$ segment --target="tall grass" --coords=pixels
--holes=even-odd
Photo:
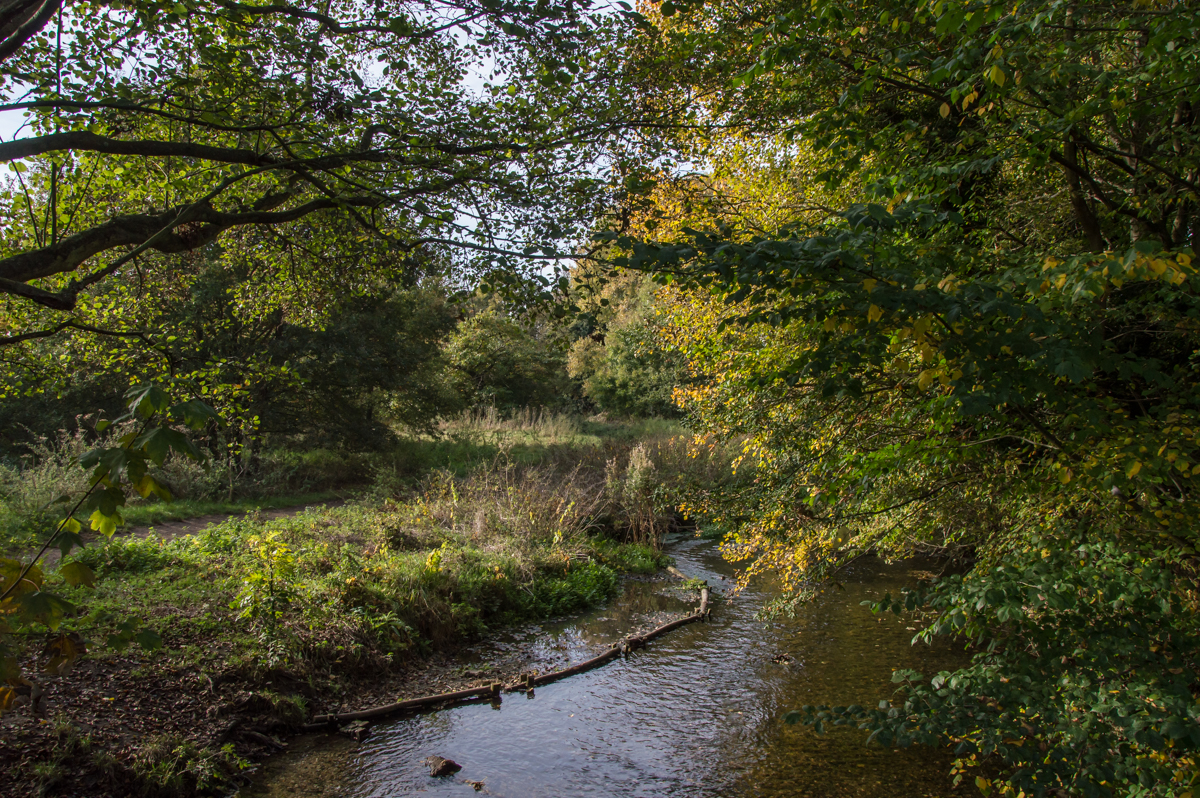
[[[505,415],[494,407],[471,409],[456,417],[443,421],[438,430],[448,438],[488,444],[503,447],[519,444],[562,445],[594,445],[600,442],[599,436],[585,434],[578,416],[540,408],[522,408]]]
[[[485,482],[509,479],[516,469],[542,468],[574,475],[569,490],[577,509],[616,538],[656,545],[688,486],[713,486],[727,479],[728,459],[719,453],[689,451],[689,439],[677,423],[658,419],[610,421],[600,417],[586,418],[540,409],[525,409],[504,416],[492,407],[468,412],[443,422],[439,436],[403,439],[385,453],[351,453],[320,449],[307,451],[265,450],[240,458],[214,458],[204,465],[174,457],[154,473],[178,501],[168,504],[131,497],[125,513],[132,524],[156,523],[204,514],[300,504],[331,498],[334,490],[357,491],[375,501],[407,500],[425,491],[427,476],[438,473]],[[0,465],[0,549],[12,550],[32,544],[50,530],[65,508],[53,502],[62,496],[79,497],[87,488],[87,475],[78,464],[79,456],[99,442],[82,429],[35,440],[22,460]],[[115,430],[99,441],[109,446],[123,430]],[[556,497],[546,496],[547,507],[558,506]],[[519,478],[537,481],[535,470]],[[503,494],[491,498],[500,507]]]
[[[305,452],[267,450],[251,457],[223,459],[210,455],[203,463],[171,455],[162,467],[152,469],[152,475],[167,487],[175,501],[165,504],[155,497],[128,496],[124,515],[132,524],[153,523],[217,512],[236,512],[259,506],[286,506],[334,498],[333,487],[365,484],[371,477],[370,456],[317,449]],[[45,538],[67,510],[89,487],[88,472],[80,466],[80,457],[92,448],[117,446],[119,437],[130,431],[131,424],[116,425],[103,435],[95,435],[81,426],[73,430],[60,430],[56,435],[34,437],[23,456],[0,464],[0,552],[31,546]]]

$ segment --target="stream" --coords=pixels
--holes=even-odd
[[[963,662],[961,650],[910,643],[914,632],[897,616],[875,617],[860,602],[913,583],[916,565],[861,561],[850,567],[842,589],[832,587],[793,616],[765,622],[756,616],[774,594],[759,584],[729,596],[734,566],[723,560],[714,542],[683,538],[668,546],[681,571],[723,589],[708,623],[690,624],[650,643],[647,648],[600,668],[537,688],[533,695],[505,694],[500,705],[474,704],[378,723],[362,744],[324,734],[301,738],[263,766],[256,783],[242,795],[359,798],[379,798],[416,793],[438,796],[488,795],[521,798],[548,796],[713,796],[720,798],[875,796],[901,798],[956,795],[948,776],[951,754],[922,748],[891,749],[864,745],[866,733],[852,728],[833,728],[818,736],[811,728],[783,724],[782,715],[805,704],[873,704],[892,695],[891,670],[906,666],[928,674]],[[581,615],[512,632],[473,650],[484,661],[491,646],[531,648],[539,664],[557,668],[588,658],[636,628],[694,609],[695,598],[666,582],[630,581],[615,602]],[[431,778],[421,760],[433,753],[457,761],[464,769],[453,777]],[[479,793],[467,780],[484,783]]]

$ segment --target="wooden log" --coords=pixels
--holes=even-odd
[[[533,685],[544,685],[562,678],[584,672],[600,666],[618,657],[620,653],[620,648],[611,648],[602,654],[567,668],[546,674],[537,676],[533,679]]]
[[[708,611],[709,589],[706,587],[701,589],[701,601],[699,609],[694,613],[663,625],[636,638],[629,638],[634,641],[640,646],[657,637],[687,624],[704,618]]]
[[[333,723],[341,723],[354,720],[368,720],[407,710],[427,707],[446,702],[478,697],[490,697],[494,694],[489,686],[468,689],[406,700],[365,710],[327,715],[315,716],[311,725],[318,726]]]
[[[647,642],[655,638],[695,621],[699,620],[701,616],[697,614],[691,614],[656,628],[640,636],[638,639],[639,644],[643,645]]]
[[[528,689],[596,668],[637,647],[643,646],[650,640],[689,623],[702,619],[708,614],[709,589],[705,586],[701,591],[700,605],[696,612],[663,625],[643,635],[628,637],[601,654],[570,667],[539,676],[528,674],[517,684],[505,686],[506,691],[518,688]],[[416,698],[359,711],[315,716],[312,722],[302,727],[306,731],[314,731],[350,721],[376,719],[408,710],[417,710],[451,702],[458,702],[481,698],[496,699],[499,695],[501,683],[495,682],[485,686]],[[687,577],[672,567],[667,569],[687,580]]]

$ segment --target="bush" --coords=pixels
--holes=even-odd
[[[217,750],[201,748],[177,735],[161,735],[152,738],[137,749],[129,769],[139,795],[155,798],[175,798],[182,795],[203,794],[227,785],[233,776],[248,765],[233,752],[232,744]]]
[[[87,474],[78,464],[79,457],[92,447],[83,429],[78,427],[73,431],[61,430],[53,437],[36,437],[28,447],[28,454],[19,461],[8,465],[0,464],[0,543],[8,547],[32,544],[45,538],[65,512],[59,501],[63,496],[75,500],[88,489]]]
[[[115,537],[107,540],[103,539],[84,548],[74,550],[70,559],[85,564],[102,577],[118,573],[133,574],[157,571],[176,560],[178,555],[161,538],[151,536],[144,538],[133,538]]]

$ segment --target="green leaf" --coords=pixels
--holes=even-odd
[[[85,585],[89,587],[95,587],[95,575],[91,568],[81,562],[75,561],[64,563],[60,568],[59,572],[70,586],[74,586]]]
[[[162,647],[162,640],[159,634],[150,629],[143,629],[135,634],[133,639],[145,650],[156,650]]]
[[[53,631],[57,629],[63,619],[75,613],[75,607],[57,595],[44,591],[36,591],[21,596],[19,600],[20,613],[25,619],[44,624]]]
[[[202,460],[202,454],[196,446],[181,432],[167,428],[154,428],[142,434],[131,444],[132,448],[143,452],[145,457],[160,467],[165,461],[168,454],[172,451],[197,461]]]
[[[148,419],[156,413],[166,409],[169,402],[169,397],[165,391],[155,383],[146,383],[129,390],[125,396],[128,401],[128,407],[130,411],[144,419]]]
[[[194,430],[201,430],[211,421],[220,424],[221,420],[220,415],[211,407],[198,399],[194,399],[175,405],[170,409],[169,414],[172,418],[182,420],[185,425]]]
[[[94,491],[84,504],[86,509],[98,510],[101,514],[111,516],[118,516],[118,508],[124,506],[126,500],[123,491],[115,486]]]
[[[61,530],[58,534],[55,540],[55,546],[59,549],[60,553],[63,557],[67,556],[74,548],[82,548],[86,545],[84,540],[78,532],[66,530]],[[78,522],[75,522],[78,527]]]

